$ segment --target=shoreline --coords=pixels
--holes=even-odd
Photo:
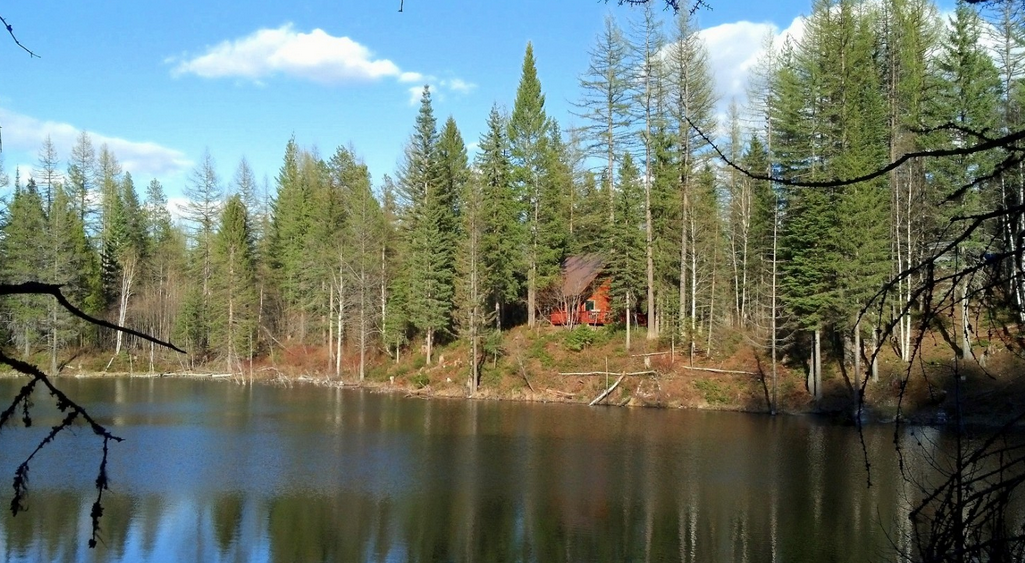
[[[56,375],[56,379],[105,379],[118,378],[141,379],[182,379],[204,381],[228,382],[239,385],[264,385],[282,387],[301,385],[317,387],[362,390],[374,393],[400,395],[410,398],[449,400],[492,401],[572,405],[588,405],[590,400],[586,397],[554,389],[545,389],[541,392],[510,394],[486,392],[471,396],[459,392],[461,386],[450,384],[437,389],[430,386],[415,388],[403,383],[376,380],[350,381],[304,374],[294,377],[262,377],[244,381],[237,374],[192,372],[80,372]],[[805,409],[780,409],[775,414],[763,409],[754,409],[735,404],[714,405],[684,404],[656,404],[644,403],[629,397],[625,400],[609,401],[592,406],[601,407],[728,412],[769,416],[813,416],[834,421],[839,424],[856,425],[854,413],[844,415],[838,411],[812,407]],[[943,427],[950,424],[933,415],[928,417],[914,416],[901,417],[901,423],[917,426]],[[897,421],[895,416],[878,416],[879,410],[876,405],[866,404],[865,412],[878,414],[871,417],[863,414],[861,424],[868,425],[892,424]],[[13,371],[0,372],[0,378],[13,379],[29,376]]]

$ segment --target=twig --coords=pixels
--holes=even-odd
[[[18,284],[0,284],[0,296],[9,295],[26,295],[30,294],[41,295],[49,295],[54,297],[60,305],[73,315],[93,324],[106,328],[122,332],[171,349],[183,354],[187,352],[171,343],[161,340],[150,335],[93,317],[85,313],[70,303],[62,293],[60,289],[60,285],[37,282],[25,282]]]
[[[18,40],[13,31],[13,27],[0,15],[0,20],[15,43],[19,47],[25,51],[30,55],[30,58],[41,58],[40,56],[29,49]]]
[[[91,509],[92,533],[88,544],[91,549],[96,546],[100,530],[99,521],[103,513],[102,501],[103,491],[108,489],[107,461],[110,441],[121,442],[122,438],[115,435],[89,415],[86,410],[53,384],[48,375],[33,364],[8,356],[0,349],[0,362],[32,378],[15,397],[9,406],[0,415],[1,429],[21,407],[22,421],[26,427],[31,426],[30,408],[32,403],[31,394],[40,382],[54,399],[57,409],[65,415],[61,422],[53,427],[16,469],[13,480],[14,496],[9,504],[13,516],[25,509],[24,500],[28,490],[28,479],[30,464],[35,455],[66,429],[70,428],[76,421],[81,420],[98,436],[103,439],[103,453],[95,482],[97,496]],[[96,325],[120,331],[178,351],[184,352],[172,344],[133,330],[89,316],[68,302],[58,285],[27,282],[20,284],[0,284],[0,295],[52,295],[61,306],[74,315]]]
[[[522,360],[522,355],[517,354],[517,357],[521,373],[522,376],[531,392],[536,393],[529,380]]]

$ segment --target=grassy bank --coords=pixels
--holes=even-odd
[[[729,333],[716,340],[712,351],[697,350],[693,356],[671,342],[648,341],[636,334],[628,351],[624,332],[605,328],[578,327],[572,330],[550,327],[533,330],[520,327],[505,333],[502,342],[484,359],[477,399],[590,403],[620,379],[619,384],[599,404],[626,406],[708,409],[768,412],[774,395],[779,411],[791,413],[821,412],[847,418],[857,411],[858,388],[849,369],[845,371],[835,359],[824,364],[823,399],[816,402],[805,387],[805,366],[784,357],[777,363],[777,376],[773,384],[771,357],[741,333]],[[943,340],[927,336],[908,378],[908,368],[891,349],[882,350],[878,379],[865,385],[866,420],[890,420],[900,409],[905,417],[920,422],[940,422],[953,416],[956,397],[960,395],[962,412],[980,423],[1025,408],[1025,379],[1018,377],[1025,363],[1005,347],[985,343],[976,352],[977,358],[958,359]],[[431,365],[418,347],[398,360],[380,355],[373,356],[363,386],[379,390],[438,397],[467,397],[469,352],[465,343],[458,341],[436,349]],[[326,349],[308,346],[282,347],[246,367],[245,379],[291,382],[301,380],[333,385],[356,385],[356,358],[344,355],[342,377],[336,377]],[[61,368],[61,375],[79,376],[164,374],[235,377],[216,363],[192,371],[172,357],[157,355],[151,365],[149,355],[120,355],[111,361],[110,357],[76,355]],[[37,365],[49,366],[48,358],[36,357]]]

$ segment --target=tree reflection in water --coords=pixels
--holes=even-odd
[[[865,561],[879,558],[891,546],[887,536],[908,532],[897,527],[903,483],[897,475],[889,425],[866,429],[867,446],[873,458],[873,488],[867,489],[857,432],[808,418],[462,401],[432,401],[318,388],[238,387],[227,383],[186,380],[75,380],[68,387],[127,438],[110,470],[114,483],[98,549],[86,550],[92,489],[87,471],[79,479],[61,483],[62,470],[92,464],[69,443],[34,474],[29,512],[0,518],[0,545],[6,561],[543,561]],[[4,450],[33,443],[29,430],[11,430]],[[115,384],[120,387],[121,402],[105,401]]]

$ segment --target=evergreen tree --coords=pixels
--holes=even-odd
[[[679,274],[676,278],[678,291],[677,307],[678,327],[681,337],[688,340],[691,357],[695,350],[695,337],[697,325],[697,260],[695,235],[697,228],[697,218],[693,208],[698,186],[696,179],[707,157],[707,143],[699,132],[709,133],[715,129],[714,107],[716,102],[713,77],[709,68],[707,50],[691,21],[689,13],[681,12],[677,18],[666,61],[666,81],[667,111],[671,124],[672,141],[675,153],[672,158],[678,197],[677,210],[672,214],[679,219],[669,232],[655,234],[679,242],[675,250],[679,258],[677,265]]]
[[[51,210],[58,186],[61,182],[59,170],[60,161],[55,147],[50,136],[46,135],[38,155],[38,166],[34,171],[34,176],[37,180],[37,186],[39,187],[44,204],[44,210],[49,214]]]
[[[438,144],[438,136],[429,89],[425,86],[413,134],[407,145],[400,183],[406,205],[404,220],[404,261],[401,293],[405,300],[405,308],[410,324],[425,336],[428,363],[432,362],[432,354],[436,336],[451,325],[453,267],[444,249],[451,241],[451,233],[445,230],[451,218],[450,194],[442,191]]]
[[[88,226],[93,212],[90,194],[95,186],[94,181],[96,174],[96,157],[90,136],[84,130],[78,136],[72,149],[68,164],[68,185],[69,193],[79,214],[80,221]]]
[[[630,326],[636,324],[635,313],[640,296],[644,294],[645,282],[644,207],[643,190],[637,169],[629,152],[622,156],[616,200],[616,221],[611,228],[606,268],[612,279],[612,293],[614,310],[623,316],[627,324],[627,349],[630,349]]]
[[[589,68],[579,80],[583,98],[577,105],[577,116],[582,118],[586,124],[582,129],[585,139],[587,152],[603,161],[608,182],[604,185],[610,213],[614,211],[614,192],[615,160],[625,150],[632,139],[630,129],[632,124],[631,101],[634,78],[631,68],[634,64],[630,47],[610,14],[605,19],[604,27],[591,50]],[[611,213],[608,220],[614,222]]]
[[[211,259],[213,276],[211,280],[211,294],[210,337],[211,347],[225,358],[229,371],[242,371],[242,360],[251,358],[254,354],[257,311],[258,306],[255,281],[255,269],[252,233],[246,208],[239,193],[229,197],[221,213],[220,225],[212,242]]]
[[[47,234],[50,246],[47,257],[48,281],[62,286],[62,291],[71,303],[87,306],[91,288],[91,277],[96,267],[96,256],[86,236],[84,227],[70,193],[58,183],[55,187],[54,198],[47,220]],[[48,300],[48,326],[51,342],[51,373],[57,373],[57,353],[65,347],[71,345],[83,346],[84,325],[53,300]]]
[[[340,273],[351,280],[344,285],[348,288],[348,295],[339,295],[338,300],[346,299],[351,303],[355,345],[359,357],[358,374],[360,382],[365,379],[369,354],[374,334],[379,332],[382,312],[379,306],[379,294],[382,281],[382,273],[380,265],[380,245],[385,237],[384,217],[380,204],[374,196],[371,186],[371,179],[367,166],[357,160],[350,150],[340,147],[330,161],[333,176],[340,184],[348,215],[341,233],[343,267]],[[341,346],[341,317],[339,316],[338,348]],[[335,367],[340,372],[340,361]]]
[[[931,122],[944,127],[934,135],[933,142],[943,148],[964,147],[978,141],[976,135],[984,135],[1000,127],[1000,112],[1001,86],[999,72],[988,50],[981,42],[982,22],[975,9],[963,1],[958,4],[951,21],[944,46],[938,58],[938,90],[932,109]],[[987,151],[928,162],[927,172],[933,181],[928,199],[935,210],[930,240],[953,240],[961,237],[965,224],[951,220],[954,216],[973,215],[1003,204],[998,181],[993,177],[1000,155]],[[977,230],[961,242],[956,250],[956,268],[979,262],[986,252],[990,252],[992,241],[999,239],[1000,233],[991,228]],[[969,355],[973,331],[969,319],[969,294],[973,293],[972,280],[960,280],[958,291],[960,306],[961,341],[958,355]]]
[[[643,125],[641,136],[643,144],[643,172],[645,228],[645,291],[646,311],[649,321],[647,325],[647,339],[652,340],[658,337],[658,326],[654,319],[656,315],[654,240],[654,220],[652,206],[652,185],[655,174],[655,134],[659,127],[665,123],[664,106],[664,64],[661,54],[666,44],[661,20],[657,18],[650,2],[644,5],[643,16],[635,26],[631,46],[640,65],[639,71],[634,89],[634,103],[633,113]]]
[[[29,179],[25,187],[20,186],[20,178],[16,177],[14,194],[8,209],[7,221],[3,229],[3,236],[0,240],[0,255],[3,259],[3,282],[13,284],[41,280],[41,274],[49,270],[47,259],[48,255],[47,222],[43,207],[44,203],[33,180]],[[43,296],[15,295],[6,299],[4,304],[9,321],[8,325],[10,337],[26,358],[31,354],[34,346],[43,338],[48,308]]]
[[[495,326],[501,331],[503,324],[502,319],[505,306],[516,298],[523,280],[520,274],[522,270],[522,228],[518,221],[522,210],[513,190],[511,165],[504,121],[496,106],[493,106],[488,118],[486,131],[482,135],[479,142],[479,151],[474,164],[478,174],[476,181],[480,184],[481,210],[483,216],[481,223],[483,231],[480,242],[481,268],[491,274],[482,280],[482,290],[493,305]]]
[[[460,199],[462,237],[459,242],[456,266],[457,279],[456,290],[458,325],[460,331],[470,344],[468,363],[469,367],[468,390],[471,395],[476,393],[480,380],[480,367],[483,362],[483,342],[490,320],[487,308],[488,288],[495,286],[491,279],[493,273],[488,270],[484,243],[487,233],[487,220],[485,190],[481,175],[475,174],[469,181],[464,183]]]
[[[515,190],[519,195],[525,218],[524,260],[527,273],[526,279],[528,326],[534,327],[536,323],[539,290],[543,288],[544,271],[551,267],[550,249],[544,247],[542,240],[544,202],[542,196],[542,177],[549,158],[549,122],[544,107],[545,100],[537,74],[532,45],[528,43],[524,57],[521,76],[511,118],[508,125],[511,161],[513,165],[513,178]],[[559,267],[557,259],[554,266]]]

